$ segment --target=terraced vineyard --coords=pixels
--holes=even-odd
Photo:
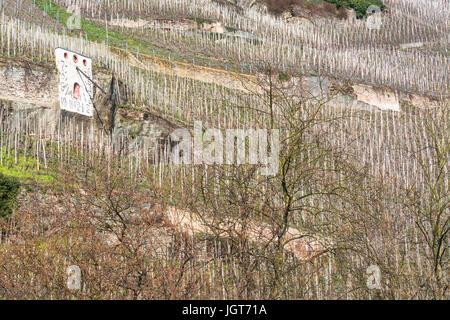
[[[233,2],[201,0],[141,1],[79,1],[59,0],[0,1],[0,107],[0,173],[16,178],[23,186],[11,213],[0,220],[0,297],[8,299],[444,299],[448,297],[449,168],[448,41],[448,1],[386,0],[384,12],[359,19],[287,17],[273,14],[250,1]],[[60,111],[54,55],[58,46],[92,58],[96,87],[92,99],[96,107],[93,119]],[[72,291],[66,284],[66,269],[73,264],[82,269],[82,286]],[[226,141],[227,129],[234,129],[250,136],[256,132],[257,146],[251,137]],[[369,265],[378,268],[382,278],[374,288],[367,281]],[[80,28],[68,28],[68,21],[76,22],[78,7]],[[198,157],[198,138],[208,156]],[[46,73],[50,80],[38,84],[37,79]],[[258,158],[252,160],[251,150],[258,149]],[[383,19],[379,28],[374,18]]]

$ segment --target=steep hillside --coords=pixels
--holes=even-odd
[[[450,190],[449,185],[450,143],[448,24],[449,3],[445,0],[288,0],[284,1],[230,0],[15,0],[0,1],[0,299],[448,299]],[[367,278],[373,267],[383,276],[373,287]],[[67,281],[73,270],[81,270],[79,287]],[[370,4],[378,5],[382,11],[368,12]],[[68,101],[82,109],[67,109]]]

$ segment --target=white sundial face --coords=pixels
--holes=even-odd
[[[93,106],[92,101],[93,85],[90,79],[92,79],[92,60],[78,53],[67,50],[58,47],[55,51],[56,62],[59,73],[59,85],[60,105],[61,109],[91,117],[93,114]]]

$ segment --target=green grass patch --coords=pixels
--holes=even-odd
[[[15,167],[13,168],[8,168],[4,166],[0,166],[0,174],[3,174],[7,176],[16,178],[22,181],[22,182],[26,182],[26,180],[30,180],[43,183],[50,183],[54,181],[54,176],[51,175],[42,171],[32,170],[24,170],[20,168]]]
[[[129,110],[133,110],[141,112],[143,111],[142,108],[137,107],[132,105],[126,104],[127,105],[121,104],[117,104],[117,108]]]
[[[55,180],[55,175],[50,172],[49,169],[45,169],[43,163],[40,163],[39,170],[36,159],[31,155],[27,155],[26,159],[23,155],[15,157],[15,153],[14,150],[11,150],[9,156],[5,149],[3,152],[3,157],[0,163],[0,174],[3,174],[7,176],[16,178],[23,182],[30,180],[35,182],[46,183],[51,183]]]

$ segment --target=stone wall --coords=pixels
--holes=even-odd
[[[39,121],[47,134],[55,133],[59,126],[63,126],[70,120],[74,120],[78,124],[82,123],[86,126],[93,126],[97,131],[104,130],[120,134],[126,131],[142,138],[154,141],[166,138],[175,127],[168,121],[146,112],[124,108],[127,104],[127,97],[125,86],[110,73],[105,70],[94,70],[93,79],[106,93],[94,88],[94,117],[90,118],[85,116],[61,110],[59,104],[58,81],[58,75],[55,67],[51,65],[33,63],[23,60],[11,60],[0,57],[0,105],[3,117],[7,115],[11,120],[25,117]]]
[[[311,76],[305,76],[301,78],[291,78],[284,82],[278,83],[277,85],[294,88],[299,92],[294,92],[304,97],[308,97],[322,101],[328,101],[329,105],[341,108],[351,108],[359,110],[388,110],[400,112],[407,109],[411,106],[423,108],[428,108],[439,107],[440,101],[425,96],[419,95],[384,87],[366,84],[359,84],[334,78]]]
[[[17,117],[28,117],[38,119],[43,122],[44,126],[49,133],[55,130],[60,117],[59,104],[56,75],[54,70],[43,65],[30,64],[28,61],[16,62],[18,61],[0,59],[0,102],[3,117],[7,114],[14,119]]]
[[[133,109],[127,103],[125,86],[110,73],[106,70],[94,70],[94,80],[106,93],[94,89],[94,104],[97,110],[92,118],[60,110],[58,92],[58,76],[54,65],[34,63],[24,60],[11,60],[0,57],[0,106],[14,117],[33,117],[44,123],[47,132],[53,132],[68,119],[74,119],[78,122],[85,122],[85,125],[93,125],[98,130],[104,130],[121,134],[126,131],[137,137],[150,140],[151,142],[164,140],[177,127],[168,121],[148,112]],[[364,110],[387,110],[400,111],[411,105],[427,108],[437,106],[437,102],[429,98],[422,96],[369,85],[343,83],[341,80],[310,76],[301,78],[293,78],[280,84],[298,87],[315,97],[333,94],[333,98],[329,103],[337,107],[352,108]],[[228,87],[233,87],[230,82],[236,85],[247,87],[254,86],[258,78],[247,75],[243,78],[236,74],[222,70],[193,66],[184,65],[174,67],[174,62],[163,64],[155,59],[154,63],[162,72],[171,73],[183,77],[185,72],[191,76],[195,74],[197,80],[222,84],[227,81]],[[346,87],[346,90],[340,90],[337,95],[332,92],[337,87]]]

